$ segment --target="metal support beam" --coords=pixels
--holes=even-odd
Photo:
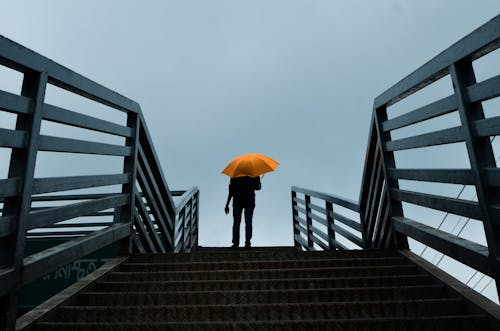
[[[3,216],[16,218],[14,233],[1,239],[0,244],[0,266],[14,266],[15,283],[7,298],[0,299],[0,330],[15,330],[16,308],[18,292],[21,286],[21,277],[23,270],[23,262],[25,251],[26,230],[28,225],[34,174],[39,140],[42,115],[42,109],[48,77],[46,72],[40,72],[26,71],[24,76],[21,95],[33,99],[32,110],[29,114],[19,114],[16,123],[16,129],[30,133],[26,148],[13,148],[9,169],[8,178],[22,178],[21,190],[18,195],[6,198],[4,205]]]
[[[483,137],[474,136],[473,122],[484,119],[485,117],[481,102],[477,102],[471,103],[466,96],[466,88],[476,83],[475,74],[470,60],[465,60],[460,62],[452,64],[449,69],[455,91],[460,118],[462,125],[471,167],[475,180],[475,185],[481,217],[483,224],[487,242],[489,254],[488,259],[497,287],[497,292],[500,298],[500,264],[498,260],[500,256],[500,226],[496,221],[491,209],[492,205],[500,203],[500,189],[496,187],[487,185],[487,178],[485,178],[486,168],[492,168],[496,167],[496,162],[489,136]]]

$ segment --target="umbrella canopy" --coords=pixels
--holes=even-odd
[[[268,172],[273,171],[278,167],[279,163],[269,157],[262,154],[246,154],[235,158],[230,162],[222,172],[224,174],[232,178],[242,177],[247,176],[252,177],[256,177],[263,174]]]

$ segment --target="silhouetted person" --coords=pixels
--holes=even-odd
[[[261,186],[260,177],[238,177],[236,178],[231,178],[229,186],[229,191],[225,210],[226,216],[229,212],[229,204],[232,198],[233,200],[233,220],[232,247],[235,248],[239,247],[240,227],[243,209],[244,210],[245,220],[245,248],[251,248],[252,226],[252,219],[255,206],[255,190],[260,190]]]

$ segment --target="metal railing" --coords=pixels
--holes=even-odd
[[[361,224],[359,218],[359,207],[357,203],[353,201],[324,193],[318,192],[297,187],[292,187],[292,200],[293,220],[294,242],[296,247],[300,249],[313,250],[317,247],[325,250],[334,249],[348,249],[356,247],[361,248],[365,246],[363,241],[360,235],[362,231]],[[346,215],[346,209],[352,212],[353,215]]]
[[[139,104],[104,87],[0,35],[0,65],[22,74],[22,87],[20,95],[0,90],[0,111],[16,117],[15,129],[0,128],[0,147],[9,150],[11,154],[7,179],[0,179],[0,201],[3,205],[0,222],[0,329],[12,329],[15,324],[17,295],[21,287],[60,267],[112,243],[119,242],[121,253],[126,254],[133,252],[174,252],[189,251],[197,246],[198,214],[198,189],[171,192],[168,187],[143,116]],[[123,171],[114,174],[36,178],[35,173],[39,151],[55,153],[88,154],[121,157],[123,161]],[[124,113],[126,117],[126,124],[112,122],[46,103],[45,92],[50,85]],[[41,130],[43,123],[57,123],[72,128],[80,128],[119,137],[123,144],[113,144],[45,135]],[[25,256],[25,245],[30,236],[51,235],[69,235],[73,237],[64,243],[30,256]],[[85,189],[95,189],[114,185],[122,188],[120,193],[103,193],[75,194],[70,191]],[[112,219],[102,222],[87,222],[83,220],[84,216],[107,216]],[[46,204],[41,207],[32,207],[33,202]],[[180,201],[174,205],[173,196],[177,196]]]
[[[500,116],[485,116],[483,102],[500,97],[500,74],[477,83],[474,65],[476,61],[500,47],[500,16],[497,16],[450,47],[380,95],[375,99],[367,149],[359,202],[359,210],[364,248],[388,248],[407,249],[409,237],[494,279],[498,294],[500,289],[500,171],[496,164],[491,140],[500,133]],[[483,224],[486,246],[408,217],[403,204],[422,207],[479,221]],[[470,168],[399,168],[396,162],[398,152],[418,149],[431,152],[428,157],[432,158],[432,147],[463,143],[465,151],[463,158],[469,161]],[[448,79],[453,87],[453,94],[403,113],[394,110],[389,117],[388,109],[418,91],[441,79]],[[477,195],[477,201],[400,188],[400,181],[466,185],[473,187]],[[452,114],[458,118],[459,125],[429,132],[393,139],[390,135],[399,129],[407,128]],[[314,241],[311,235],[310,221],[297,216],[296,198],[292,189],[294,204],[294,229],[308,234],[308,242],[298,242],[301,246],[311,248]],[[306,207],[301,209],[305,214],[311,216],[306,202]],[[324,238],[327,242],[332,241],[332,233]],[[328,248],[340,248],[332,244]]]

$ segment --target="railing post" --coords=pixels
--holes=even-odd
[[[328,242],[330,250],[335,250],[337,246],[336,247],[335,240],[335,232],[333,228],[334,222],[333,204],[331,202],[325,201],[326,215],[327,224],[328,230],[327,228],[328,238]]]
[[[494,153],[491,144],[490,137],[477,137],[473,128],[473,121],[485,119],[483,108],[481,102],[471,103],[467,100],[467,96],[465,93],[465,88],[476,83],[475,73],[472,64],[471,60],[465,60],[461,62],[452,64],[449,71],[453,83],[462,127],[471,167],[475,180],[475,186],[485,234],[488,246],[489,255],[488,258],[490,267],[493,273],[496,284],[498,296],[500,297],[500,263],[498,259],[500,256],[500,225],[495,218],[490,209],[491,206],[500,202],[500,190],[492,186],[488,186],[484,173],[485,168],[496,168],[496,163]]]
[[[133,226],[135,203],[137,171],[139,140],[139,136],[141,128],[140,117],[137,113],[131,112],[127,112],[127,126],[133,129],[133,136],[126,139],[126,146],[132,147],[132,151],[131,155],[124,158],[123,169],[123,173],[130,175],[130,182],[126,184],[122,185],[122,193],[129,195],[130,199],[129,203],[119,208],[115,214],[115,223],[130,223],[131,234],[132,235],[120,241],[119,246],[120,254],[124,255],[128,255],[132,253],[132,248]]]
[[[305,206],[306,214],[307,234],[307,238],[308,250],[314,250],[313,234],[312,223],[312,217],[310,216],[311,212],[310,201],[311,203],[311,198],[309,195],[305,195]]]
[[[302,245],[296,240],[296,236],[300,236],[300,232],[297,227],[298,227],[298,223],[297,219],[298,215],[297,204],[296,197],[297,199],[297,193],[292,189],[291,195],[292,209],[292,219],[293,233],[294,245],[296,249],[301,250]]]
[[[195,250],[198,245],[198,241],[199,221],[199,191],[197,191],[195,195],[196,201],[195,205],[196,209],[194,215],[195,228],[194,233],[191,233],[192,237],[192,245],[194,248]]]
[[[29,97],[33,102],[30,114],[17,114],[16,130],[24,131],[27,135],[27,143],[26,148],[12,149],[8,178],[22,178],[20,193],[16,196],[7,198],[4,204],[3,216],[15,219],[15,230],[12,235],[0,239],[0,266],[10,267],[14,268],[14,285],[10,292],[0,299],[0,330],[14,330],[16,319],[18,292],[22,286],[23,268],[23,262],[25,251],[26,232],[29,225],[28,220],[31,207],[31,198],[42,117],[43,105],[48,77],[47,72],[26,72],[24,76],[21,95]]]
[[[387,109],[386,104],[378,108],[374,108],[374,114],[375,118],[374,120],[376,127],[378,142],[380,145],[383,177],[387,184],[387,195],[389,199],[389,220],[391,224],[389,231],[393,231],[392,241],[391,245],[395,245],[399,249],[408,249],[408,241],[406,236],[395,231],[392,225],[392,217],[397,216],[404,216],[402,203],[392,198],[391,189],[399,189],[398,179],[393,179],[388,176],[388,168],[396,168],[394,154],[392,151],[389,152],[385,150],[385,143],[391,140],[390,132],[382,132],[381,124],[388,119],[387,114]]]

